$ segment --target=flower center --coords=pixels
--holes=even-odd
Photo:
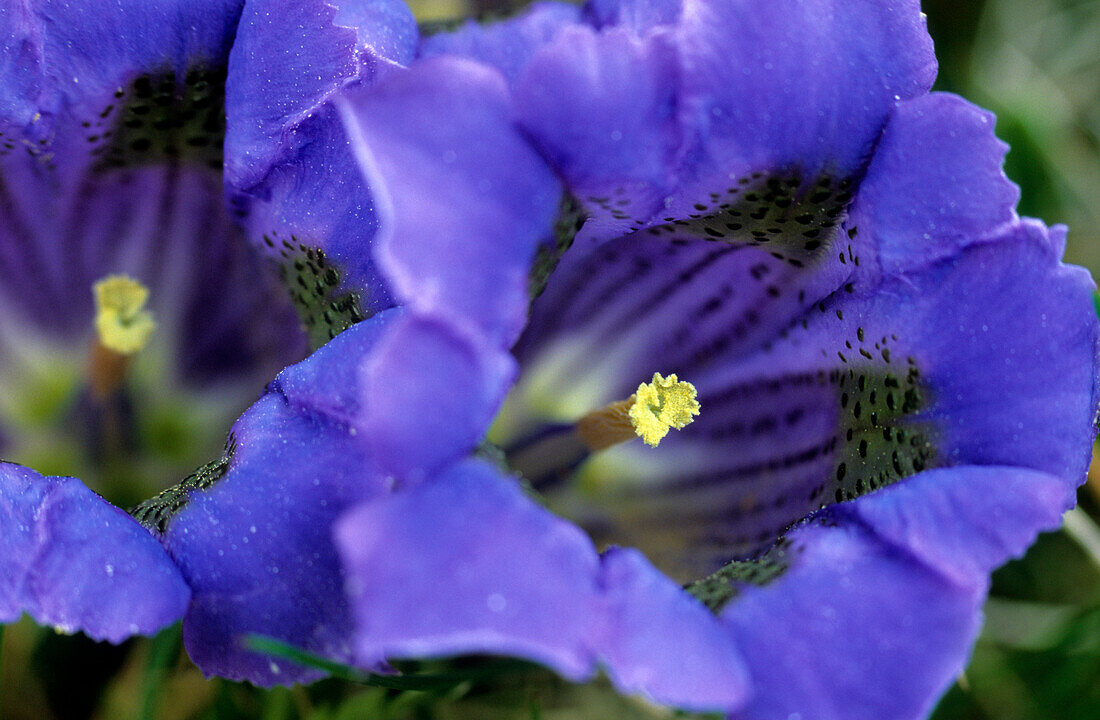
[[[687,584],[731,567],[713,587],[728,589],[730,576],[763,581],[781,568],[779,541],[790,527],[832,504],[851,500],[949,460],[937,451],[939,439],[908,325],[900,318],[882,318],[858,290],[874,280],[874,264],[859,259],[872,248],[847,211],[858,180],[825,176],[808,180],[798,171],[746,175],[687,208],[672,203],[662,225],[652,226],[650,216],[627,217],[625,189],[613,198],[585,198],[585,209],[606,205],[608,220],[630,220],[639,230],[598,244],[583,241],[564,254],[545,290],[532,305],[530,324],[514,350],[524,369],[489,436],[551,509],[580,524],[600,548],[610,544],[635,546],[667,574]],[[650,371],[655,364],[689,374],[706,413],[658,453],[629,440],[636,432],[628,410],[636,405],[660,415],[662,403],[614,402],[592,413],[591,406],[629,395],[634,387],[623,380]]]
[[[145,286],[127,275],[109,275],[93,285],[96,310],[94,323],[96,332],[89,351],[88,382],[94,398],[100,403],[120,387],[130,365],[131,357],[146,346],[156,327],[152,314],[144,308],[150,292]]]
[[[151,314],[144,308],[149,294],[148,289],[138,281],[125,275],[111,275],[99,281],[93,286],[96,308],[95,325],[98,335],[98,341],[106,348],[123,355],[132,355],[145,347],[156,326]]]
[[[59,199],[42,218],[42,229],[28,226],[24,249],[0,295],[0,456],[49,475],[76,476],[116,505],[129,506],[168,487],[216,455],[231,424],[279,370],[306,355],[308,339],[274,267],[249,247],[224,205],[221,178],[207,168],[183,161],[173,164],[90,170],[68,215]]]
[[[537,489],[546,489],[566,481],[580,465],[595,453],[612,449],[640,436],[647,445],[655,448],[671,429],[683,429],[701,413],[696,388],[690,383],[679,380],[675,373],[666,377],[654,372],[651,382],[640,384],[635,392],[626,399],[613,402],[585,414],[574,424],[558,424],[543,429],[525,440],[507,444],[506,455],[509,466],[524,477]]]
[[[654,373],[652,382],[640,384],[636,393],[624,400],[611,403],[603,408],[588,413],[577,422],[576,432],[587,447],[592,451],[599,451],[632,439],[635,435],[642,438],[646,444],[656,447],[672,428],[681,429],[693,421],[693,417],[699,414],[700,408],[695,387],[687,382],[679,381],[675,373],[665,378],[659,373]]]

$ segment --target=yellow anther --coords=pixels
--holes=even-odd
[[[123,355],[130,355],[143,349],[157,326],[151,314],[144,309],[149,293],[148,289],[138,281],[125,275],[110,275],[95,283],[93,287],[96,309],[95,324],[100,345]]]
[[[696,388],[692,384],[678,380],[676,375],[672,374],[665,378],[658,373],[654,373],[652,382],[639,385],[635,397],[635,401],[629,410],[629,416],[635,431],[648,445],[656,447],[672,428],[681,429],[693,421],[693,417],[700,413],[700,405],[696,398],[697,394]]]
[[[690,383],[679,381],[674,373],[666,378],[655,372],[652,382],[639,385],[637,392],[626,400],[618,401],[588,413],[578,421],[575,427],[577,434],[591,451],[599,451],[639,436],[650,446],[656,447],[672,428],[680,429],[691,423],[700,410],[696,388]]]

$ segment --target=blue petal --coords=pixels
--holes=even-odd
[[[629,28],[640,34],[657,26],[673,24],[683,10],[683,0],[591,0],[586,4],[586,9],[598,26],[617,26]]]
[[[1091,303],[1094,285],[1086,270],[1057,263],[1064,247],[1064,228],[1047,229],[1035,221],[1024,221],[994,241],[977,246],[951,262],[944,262],[912,281],[913,295],[906,323],[918,364],[926,365],[936,374],[928,379],[934,400],[918,419],[938,425],[951,462],[1028,467],[1080,482],[1089,464],[1095,431],[1090,421],[1097,406],[1097,319]],[[898,314],[900,307],[884,297],[879,312]]]
[[[737,647],[714,628],[704,607],[688,598],[682,589],[662,574],[638,550],[612,548],[602,554],[602,585],[610,600],[610,635],[603,650],[602,665],[620,691],[639,693],[659,703],[692,710],[729,709],[740,706],[752,691],[751,683]]]
[[[191,595],[178,570],[156,540],[123,511],[107,503],[74,478],[45,477],[14,464],[0,463],[0,618],[0,622],[14,622],[25,611],[37,621],[65,632],[81,631],[95,639],[117,643],[135,634],[150,635],[181,618]]]
[[[339,662],[351,661],[351,619],[343,590],[344,578],[330,534],[330,524],[352,505],[419,482],[442,463],[473,450],[502,395],[513,367],[506,353],[496,347],[485,351],[436,321],[391,310],[349,328],[301,363],[280,373],[265,396],[244,414],[232,428],[226,457],[198,473],[199,478],[146,504],[137,517],[164,532],[164,542],[195,593],[184,626],[184,640],[193,660],[206,673],[268,686],[318,679],[323,673],[246,651],[241,643],[249,632],[273,637]]]
[[[826,718],[924,718],[939,695],[962,669],[978,627],[990,570],[1024,551],[1039,531],[1053,529],[1075,498],[1063,479],[1018,468],[970,467],[926,472],[879,493],[836,508],[830,514],[832,526],[807,525],[789,534],[785,560],[790,564],[783,575],[766,587],[741,587],[742,592],[721,614],[746,652],[754,682],[754,699],[739,718],[805,717]]]
[[[283,369],[271,384],[268,390],[282,394],[291,406],[306,412],[319,412],[349,426],[356,424],[362,411],[361,363],[404,313],[398,309],[392,309],[378,314],[368,321],[357,325],[317,350],[304,361]]]
[[[89,172],[109,167],[144,164],[155,158],[192,159],[220,167],[222,126],[221,79],[240,12],[241,0],[212,0],[202,3],[155,0],[148,2],[100,2],[79,4],[38,0],[4,11],[12,33],[5,33],[3,53],[10,60],[1,67],[0,86],[4,88],[0,104],[0,158],[4,159],[6,175],[9,163],[26,165],[50,177],[50,182],[70,189]]]
[[[852,208],[850,223],[875,240],[882,270],[893,275],[949,256],[965,245],[995,235],[1001,227],[1016,219],[1015,208],[1020,190],[1006,178],[1001,166],[1008,147],[993,135],[994,116],[953,95],[936,93],[899,104],[880,140]]]
[[[222,380],[258,369],[269,374],[302,353],[298,323],[286,302],[280,304],[264,268],[240,246],[240,234],[225,210],[220,176],[224,117],[221,98],[224,70],[240,11],[240,2],[158,2],[88,3],[32,2],[3,12],[13,31],[5,40],[6,70],[15,78],[1,78],[5,93],[0,174],[0,271],[14,280],[0,287],[0,299],[9,325],[31,333],[44,330],[66,341],[84,343],[92,317],[90,284],[110,273],[130,273],[153,288],[151,302],[171,357],[177,357],[185,379]],[[256,323],[252,309],[274,303],[273,311]]]
[[[825,171],[845,178],[863,167],[897,101],[926,93],[935,76],[936,62],[918,2],[914,0],[885,4],[872,0],[781,1],[762,4],[746,0],[715,2],[698,0],[686,4],[676,31],[684,74],[682,117],[695,134],[693,147],[689,148],[702,196],[708,184],[719,186],[750,169],[798,167],[809,178]]]
[[[235,193],[231,201],[242,215],[247,237],[257,249],[286,269],[286,283],[291,294],[300,293],[297,303],[306,316],[323,317],[339,296],[353,297],[363,316],[391,307],[394,303],[388,284],[372,258],[371,247],[378,229],[376,209],[334,108],[327,105],[314,111],[312,116],[300,123],[294,136],[302,143],[296,154],[275,165],[250,195]],[[336,273],[327,290],[311,295],[314,284],[308,277],[301,286],[294,277],[297,264],[303,262],[310,252],[324,254],[326,266]],[[337,325],[329,328],[335,334],[344,327]],[[328,340],[322,331],[320,340]]]
[[[359,431],[372,448],[375,462],[387,473],[412,482],[431,475],[442,466],[469,452],[477,445],[500,405],[516,373],[515,361],[507,352],[472,336],[467,336],[433,319],[411,318],[390,331],[363,365],[360,372],[362,412],[356,421]]]
[[[361,505],[339,521],[335,533],[349,576],[349,593],[358,624],[356,646],[361,659],[373,662],[385,657],[430,657],[477,652],[519,656],[543,663],[570,679],[590,678],[599,662],[621,690],[641,693],[660,703],[697,709],[731,709],[743,702],[746,684],[739,655],[707,610],[659,573],[636,551],[611,551],[601,559],[582,532],[535,505],[514,482],[481,461],[468,461],[415,490]]]
[[[621,26],[605,25],[597,39],[585,39],[583,30],[568,31],[537,52],[517,86],[517,109],[521,122],[555,162],[570,187],[577,187],[599,222],[587,231],[597,240],[619,231],[658,222],[665,216],[681,219],[700,216],[696,206],[716,206],[743,179],[796,176],[805,181],[800,192],[813,193],[810,185],[822,176],[852,181],[860,176],[897,101],[926,92],[936,72],[932,48],[916,1],[887,6],[874,2],[802,2],[790,0],[762,5],[750,2],[691,2],[671,22],[672,9],[644,4],[625,9]],[[620,169],[636,150],[635,142],[612,142],[621,138],[632,139],[639,125],[653,136],[633,175]],[[553,105],[558,97],[584,97],[587,102]],[[618,14],[597,7],[597,17],[605,22]],[[632,37],[633,49],[613,37]],[[571,138],[586,137],[586,144],[577,146]]]
[[[432,319],[416,317],[395,309],[384,312],[351,330],[362,358],[348,350],[342,335],[313,354],[307,361],[283,370],[271,385],[295,407],[312,412],[319,411],[352,427],[369,447],[374,467],[405,482],[416,481],[468,452],[477,445],[515,375],[515,363],[509,354]]]
[[[296,139],[296,128],[344,85],[371,76],[376,61],[410,56],[416,38],[404,29],[407,22],[397,3],[389,0],[354,0],[341,9],[331,3],[315,0],[289,5],[271,0],[256,0],[246,5],[229,61],[226,97],[227,126],[226,143],[226,180],[234,187],[247,191],[257,185],[278,161],[290,158],[310,139]],[[396,20],[402,28],[360,30],[343,22],[370,22],[380,17]],[[391,39],[383,40],[392,31]]]
[[[525,323],[528,304],[528,270],[539,243],[548,238],[561,191],[552,174],[512,124],[505,83],[496,72],[468,61],[451,58],[435,58],[417,64],[407,73],[396,73],[368,91],[350,95],[341,108],[354,147],[375,196],[382,225],[374,256],[389,278],[395,297],[419,312],[443,317],[460,325],[473,323],[504,348],[512,343]]]
[[[820,720],[877,720],[881,718],[925,718],[937,698],[962,669],[978,626],[984,588],[979,585],[957,585],[898,548],[885,544],[863,527],[848,524],[830,528],[812,525],[791,534],[793,564],[780,579],[762,588],[748,587],[721,615],[744,652],[753,681],[753,694],[747,708],[733,716],[741,720],[796,718]]]
[[[369,457],[346,429],[291,409],[279,395],[267,395],[242,416],[231,431],[235,448],[227,471],[207,491],[192,493],[185,507],[169,521],[164,542],[191,587],[194,596],[184,624],[184,639],[190,657],[205,673],[266,686],[315,680],[324,674],[249,652],[243,646],[248,632],[273,637],[341,662],[350,659],[350,619],[342,592],[342,579],[334,549],[324,530],[341,511],[357,501],[387,489],[382,477],[370,473]]]
[[[342,590],[343,579],[327,528],[342,511],[356,502],[388,490],[391,482],[373,470],[369,448],[346,422],[360,362],[393,322],[388,314],[349,329],[303,362],[282,372],[268,393],[242,415],[232,428],[225,458],[195,486],[158,504],[158,497],[146,504],[150,512],[137,514],[142,521],[164,529],[163,541],[193,590],[193,600],[184,624],[184,638],[190,656],[205,673],[267,686],[316,680],[322,673],[246,651],[242,644],[247,633],[274,637],[338,661],[348,661],[350,621]],[[335,379],[313,386],[310,380],[327,375]]]
[[[839,516],[850,517],[870,527],[882,539],[905,550],[960,585],[987,583],[988,574],[1011,558],[1021,556],[1039,531],[1054,530],[1060,523],[1062,514],[1075,504],[1075,488],[1063,478],[1026,469],[992,466],[970,466],[926,471],[884,491],[838,507],[833,511]]]
[[[757,350],[802,315],[814,303],[828,296],[850,276],[850,265],[838,263],[832,252],[807,271],[770,254],[766,249],[711,242],[673,243],[646,235],[613,239],[587,255],[568,251],[548,283],[544,294],[533,304],[530,324],[515,350],[528,376],[522,377],[518,393],[531,393],[532,406],[544,408],[576,396],[585,397],[569,404],[578,414],[555,417],[556,420],[571,421],[595,407],[632,394],[640,382],[646,381],[656,369],[663,372],[709,365],[724,357],[737,357]],[[559,402],[535,395],[558,395]]]
[[[421,44],[418,57],[425,58],[447,54],[464,56],[494,67],[504,75],[510,84],[514,84],[537,49],[555,38],[562,29],[580,23],[580,10],[577,6],[563,3],[539,2],[531,5],[518,15],[503,21],[482,24],[471,19],[457,29],[426,37]]]
[[[41,39],[39,26],[31,7],[25,2],[20,4],[8,3],[0,8],[0,36],[6,39],[0,59],[0,101],[0,132],[4,133],[5,141],[11,142],[6,136],[11,129],[24,127],[31,122],[37,110],[35,102],[41,90],[42,75],[41,66]]]
[[[584,232],[598,238],[613,237],[636,229],[665,210],[665,199],[673,189],[676,155],[683,140],[677,112],[679,71],[675,49],[664,36],[642,40],[618,28],[600,34],[581,26],[562,31],[556,40],[540,50],[530,62],[515,92],[516,118],[555,168],[563,175],[572,193],[582,200],[593,215]]]
[[[410,10],[398,0],[354,0],[333,4],[319,0],[291,5],[261,0],[247,4],[230,60],[226,91],[226,148],[225,177],[254,246],[292,267],[301,247],[327,254],[327,266],[337,273],[333,291],[354,300],[357,318],[392,306],[389,289],[371,259],[370,248],[377,226],[370,193],[353,162],[345,132],[328,100],[348,84],[369,84],[412,56],[418,35]],[[307,299],[308,303],[325,305],[328,310],[334,300],[324,296]]]
[[[142,72],[167,71],[182,72],[197,64],[222,65],[232,41],[243,0],[207,0],[201,3],[173,0],[73,3],[50,0],[30,0],[3,12],[15,33],[5,35],[5,58],[14,60],[4,64],[0,84],[6,91],[12,88],[28,89],[32,84],[27,72],[37,76],[33,85],[39,91],[32,107],[23,96],[3,103],[18,110],[5,118],[11,123],[31,124],[36,112],[52,117],[66,112],[67,103],[79,107],[110,98],[116,90]]]
[[[344,0],[335,4],[338,9],[335,19],[336,24],[356,28],[358,44],[380,57],[406,66],[413,60],[418,39],[418,30],[416,20],[409,6],[399,0]]]

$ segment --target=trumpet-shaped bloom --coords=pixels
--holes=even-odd
[[[521,655],[578,678],[601,665],[619,686],[682,707],[726,710],[736,717],[921,717],[962,667],[975,634],[991,570],[1059,522],[1084,474],[1095,429],[1097,328],[1087,273],[1060,265],[1066,231],[1017,217],[990,115],[953,96],[927,93],[936,67],[916,4],[792,3],[593,3],[581,17],[546,4],[493,28],[469,26],[426,40],[411,71],[351,96],[342,109],[369,184],[387,199],[376,256],[385,266],[392,246],[438,248],[436,253],[403,258],[409,275],[500,232],[469,209],[515,200],[510,167],[462,150],[505,141],[518,129],[561,180],[580,229],[562,212],[554,242],[545,228],[528,285],[538,294],[540,261],[560,258],[513,349],[521,373],[489,437],[552,510],[575,521],[597,545],[632,545],[714,611],[747,672],[716,695],[708,674],[722,662],[688,631],[666,634],[692,644],[691,669],[668,670],[686,653],[672,642],[631,659],[633,676],[616,665],[630,650],[599,645],[607,636],[628,637],[631,651],[647,643],[647,631],[687,622],[688,611],[648,613],[649,623],[632,624],[641,601],[587,610],[584,587],[563,588],[558,575],[596,579],[630,553],[610,549],[585,571],[556,556],[571,531],[523,493],[500,494],[483,465],[461,465],[412,491],[375,498],[344,517],[337,526],[362,655],[413,656],[481,652]],[[674,373],[697,387],[701,416],[653,450],[636,441],[592,453],[572,431],[580,417],[628,396],[655,372]],[[512,127],[483,123],[436,151],[428,129],[452,116],[436,98],[489,73],[494,66]],[[423,287],[432,298],[460,297],[468,279],[459,273]],[[447,592],[429,593],[411,578],[447,580]],[[490,543],[479,527],[491,518],[507,541]],[[491,273],[514,272],[514,257],[502,250]],[[660,596],[668,580],[630,582]],[[419,163],[408,162],[410,147],[432,148]],[[414,550],[397,562],[393,545]],[[429,182],[450,190],[425,196]]]
[[[0,471],[0,539],[12,580],[0,590],[0,620],[28,612],[41,621],[116,641],[184,617],[185,646],[204,672],[266,685],[313,680],[321,673],[247,650],[246,635],[265,634],[339,661],[376,667],[387,659],[488,652],[532,658],[575,680],[603,669],[617,687],[666,704],[745,717],[920,717],[962,665],[976,629],[990,570],[1057,522],[1086,466],[1096,410],[1096,327],[1087,275],[1060,264],[1064,230],[1017,218],[989,115],[952,96],[928,94],[935,62],[915,3],[594,2],[582,10],[546,4],[497,27],[467,26],[419,44],[406,9],[387,2],[274,4],[111,3],[92,24],[76,23],[65,4],[26,3],[0,13],[12,41],[0,68],[4,158],[0,263],[18,283],[4,286],[4,354],[33,359],[82,347],[92,326],[91,284],[124,273],[148,287],[155,332],[123,383],[98,396],[77,373],[45,428],[95,427],[89,446],[103,450],[113,421],[139,422],[162,386],[257,388],[312,343],[319,350],[281,371],[231,428],[222,456],[124,516],[78,483],[7,464]],[[571,431],[582,416],[628,396],[658,371],[693,383],[701,414],[652,449],[637,440],[593,453]],[[20,453],[43,428],[24,408],[2,430]],[[19,399],[18,383],[5,378],[3,397]]]
[[[150,634],[188,613],[188,645],[204,670],[262,682],[274,672],[241,649],[244,627],[228,627],[226,618],[266,618],[272,633],[293,639],[308,635],[320,616],[340,628],[341,582],[331,578],[317,584],[318,605],[298,613],[296,593],[282,595],[282,609],[246,612],[215,602],[218,553],[206,546],[192,555],[186,543],[178,553],[164,533],[191,493],[237,473],[231,458],[253,459],[256,436],[277,449],[307,439],[314,426],[271,410],[270,399],[243,417],[224,454],[137,511],[146,529],[97,494],[128,505],[174,482],[217,450],[232,421],[283,367],[380,306],[351,283],[375,227],[356,169],[357,195],[340,186],[339,173],[320,173],[302,158],[323,148],[352,168],[335,114],[308,119],[341,83],[370,82],[374,69],[410,56],[416,32],[407,7],[393,2],[299,3],[272,35],[269,12],[255,2],[111,2],[79,5],[45,1],[9,4],[0,10],[5,40],[0,76],[0,268],[0,454],[42,471],[5,463],[0,483],[0,541],[6,548],[1,619],[7,623],[26,611],[43,623],[117,642],[134,633]],[[370,484],[348,489],[336,478],[309,498],[322,508],[330,497],[361,497]],[[343,246],[313,218],[354,229]],[[318,632],[314,647],[331,643],[335,631]],[[293,556],[296,544],[284,537],[280,547]],[[96,493],[67,476],[79,473]],[[270,83],[277,69],[285,85]]]

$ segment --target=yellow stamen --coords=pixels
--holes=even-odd
[[[640,436],[646,444],[656,447],[672,428],[681,429],[691,422],[700,411],[696,388],[688,382],[679,381],[674,373],[666,378],[655,372],[651,383],[640,384],[636,393],[625,400],[612,403],[603,408],[588,413],[576,423],[576,431],[581,440],[593,451],[601,450]]]
[[[144,308],[150,291],[138,281],[124,275],[110,275],[95,283],[93,287],[96,309],[95,324],[99,342],[104,347],[123,355],[132,355],[145,347],[156,326],[151,314]]]
[[[636,433],[649,445],[655,447],[671,428],[681,429],[693,421],[693,416],[698,415],[700,411],[696,388],[690,383],[679,381],[675,373],[666,378],[655,372],[651,383],[642,383],[635,394],[636,400],[628,412]]]

